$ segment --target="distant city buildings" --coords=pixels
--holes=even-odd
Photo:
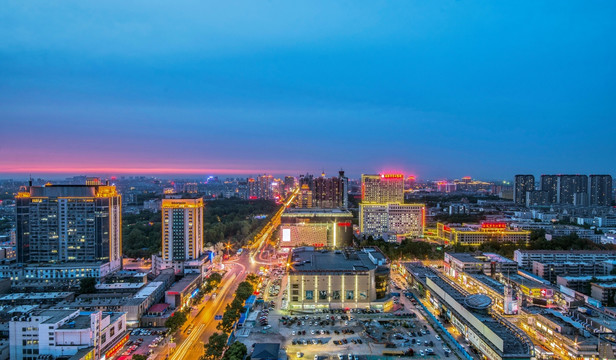
[[[307,208],[313,207],[326,209],[343,208],[348,208],[348,178],[344,175],[344,171],[341,170],[338,177],[326,177],[324,172],[319,178],[309,174],[301,175],[299,179],[300,189],[300,193],[298,199],[298,207]]]
[[[613,200],[612,185],[612,179],[611,175],[590,175],[590,177],[585,175],[541,175],[540,189],[535,191],[534,184],[534,175],[515,175],[514,198],[516,205],[537,206],[562,205],[563,206],[610,206]]]
[[[535,188],[535,179],[533,175],[515,175],[514,192],[514,201],[516,205],[527,205],[527,193],[533,191]]]

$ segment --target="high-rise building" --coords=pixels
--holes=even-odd
[[[400,174],[386,174],[370,175],[362,174],[362,203],[369,204],[404,203],[404,175]]]
[[[344,208],[348,206],[348,180],[344,175],[344,171],[339,172],[340,177],[330,177],[332,178],[321,177],[313,179],[313,206],[320,208]]]
[[[590,175],[590,182],[589,197],[590,205],[595,206],[610,206],[612,202],[612,179],[611,175]]]
[[[535,187],[535,179],[533,175],[515,175],[514,194],[514,201],[516,205],[527,205],[526,201],[527,199],[527,192],[533,191]]]
[[[424,231],[425,217],[425,205],[421,204],[402,204],[398,203],[380,204],[362,204],[360,206],[360,229],[361,233],[375,237],[381,237],[388,241],[398,241],[410,236],[422,236]]]
[[[29,186],[19,192],[16,198],[17,220],[17,263],[28,264],[100,263],[108,264],[106,271],[112,272],[122,267],[122,226],[121,197],[116,191],[115,186],[103,185],[55,185],[47,184],[43,186]]]
[[[203,254],[203,217],[204,205],[202,197],[195,199],[162,199],[162,260],[165,268],[173,268],[177,271],[182,270],[183,262],[200,259]]]
[[[271,200],[273,197],[273,188],[272,190],[273,176],[271,175],[260,175],[255,178],[248,178],[248,191],[249,199],[255,200],[256,199],[264,199]]]
[[[575,195],[578,194],[588,194],[588,177],[585,175],[558,175],[558,203],[566,205],[584,205],[584,195]]]
[[[541,175],[541,190],[547,192],[548,204],[558,204],[558,175]]]
[[[299,208],[312,208],[313,206],[313,194],[308,185],[307,184],[303,184],[300,189],[297,206]]]

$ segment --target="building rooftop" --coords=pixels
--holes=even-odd
[[[141,299],[149,297],[153,293],[162,286],[164,286],[164,283],[160,281],[154,281],[150,282],[145,286],[138,292],[132,297],[137,298]]]
[[[480,282],[494,291],[504,296],[504,292],[505,286],[504,284],[486,275],[482,274],[466,274],[469,276]]]
[[[616,256],[616,251],[610,250],[515,250],[518,252],[525,254],[581,254],[579,255],[588,254],[612,254]]]
[[[352,218],[353,216],[351,211],[335,208],[288,208],[283,212],[282,217],[347,217]]]
[[[6,301],[27,300],[37,301],[43,300],[60,299],[68,297],[74,294],[71,292],[48,292],[46,293],[13,293],[5,295],[0,297],[0,301]]]
[[[76,313],[76,310],[64,309],[49,309],[45,310],[36,311],[31,314],[32,317],[49,317],[41,323],[45,324],[54,324]]]
[[[386,261],[385,256],[381,253],[376,251],[370,252],[351,250],[338,250],[334,251],[322,250],[315,250],[311,247],[302,247],[293,249],[289,256],[290,267],[289,273],[300,272],[337,271],[367,271],[377,268],[377,261]]]
[[[482,306],[487,309],[485,305],[487,299],[478,297],[475,303],[479,305],[476,312],[473,308],[468,309],[481,323],[503,340],[503,354],[511,355],[516,354],[526,354],[530,352],[529,344],[522,341],[520,336],[517,334],[513,325],[509,324],[504,320],[489,313],[479,310]],[[466,301],[470,294],[464,290],[437,275],[433,273],[427,277],[449,295],[454,300],[459,304],[467,306]],[[475,333],[483,337],[485,341],[496,345],[483,335],[479,329],[475,329]],[[468,326],[474,327],[469,321],[465,320]]]
[[[185,276],[178,281],[173,284],[167,291],[168,292],[176,292],[181,293],[185,291],[190,285],[200,277],[200,274],[186,274]]]
[[[607,282],[616,281],[616,275],[612,275],[596,276],[586,275],[588,276],[559,276],[562,278],[568,281],[591,281],[593,278],[597,280],[597,282]]]

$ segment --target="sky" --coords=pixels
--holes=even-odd
[[[0,176],[59,174],[273,174],[334,173],[343,167],[349,175],[395,171],[426,179],[470,177],[486,179],[511,179],[516,173],[616,173],[616,35],[616,2],[610,1],[423,1],[85,1],[39,2],[0,0]]]

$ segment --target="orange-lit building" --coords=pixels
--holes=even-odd
[[[493,241],[500,242],[520,242],[518,241],[528,242],[530,238],[530,231],[522,230],[515,230],[509,229],[506,223],[496,222],[485,222],[479,225],[459,224],[447,224],[437,223],[437,236],[447,244],[472,245],[476,246],[484,243]]]

